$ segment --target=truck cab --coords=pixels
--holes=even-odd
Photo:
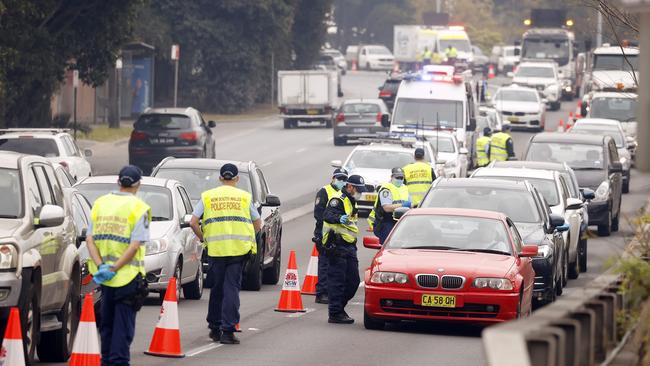
[[[467,155],[473,163],[477,108],[471,82],[469,82],[464,74],[456,74],[453,66],[443,65],[428,65],[419,73],[405,75],[396,96],[390,132],[399,133],[412,133],[423,137],[434,136],[437,131],[449,131],[455,133],[461,147],[465,147],[471,153]]]

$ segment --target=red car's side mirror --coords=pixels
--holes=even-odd
[[[536,245],[524,245],[519,255],[521,257],[534,257],[538,255],[538,246]]]
[[[363,246],[369,249],[381,249],[382,246],[379,241],[379,238],[375,236],[364,236],[363,239]]]

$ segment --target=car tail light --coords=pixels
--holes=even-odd
[[[381,90],[379,94],[379,97],[391,97],[391,92],[386,90]]]
[[[146,133],[138,131],[133,131],[131,135],[131,140],[134,141],[141,141],[145,140],[147,136]]]
[[[283,107],[282,108],[281,106],[280,111],[282,114],[286,114],[287,112],[287,108]]]
[[[345,122],[345,115],[343,113],[339,113],[338,115],[337,113],[336,119],[336,123],[340,123]]]
[[[382,120],[382,113],[380,112],[378,112],[376,118],[376,122],[379,124],[381,124]]]
[[[464,76],[460,75],[457,74],[453,76],[453,79],[452,77],[454,83],[459,84],[463,82],[463,77]]]
[[[190,142],[196,142],[198,139],[198,134],[194,131],[190,132],[181,133],[179,136],[179,139]]]

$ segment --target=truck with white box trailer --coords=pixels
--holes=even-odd
[[[298,122],[315,123],[324,123],[327,128],[331,128],[335,113],[339,105],[338,78],[338,72],[322,70],[299,70],[295,71],[278,71],[278,105],[285,129],[298,127]]]

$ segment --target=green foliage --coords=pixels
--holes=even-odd
[[[294,65],[296,69],[306,69],[310,67],[317,56],[321,47],[322,42],[314,42],[314,40],[324,40],[326,32],[325,18],[324,16],[331,8],[331,0],[297,0],[297,3],[292,30],[292,43],[296,58]]]
[[[49,106],[51,96],[62,80],[66,69],[78,69],[81,80],[92,85],[99,85],[106,79],[108,70],[114,63],[119,47],[129,39],[135,13],[145,0],[74,0],[67,1],[45,0],[1,0],[0,5],[0,97],[0,126],[44,126],[50,123]]]

